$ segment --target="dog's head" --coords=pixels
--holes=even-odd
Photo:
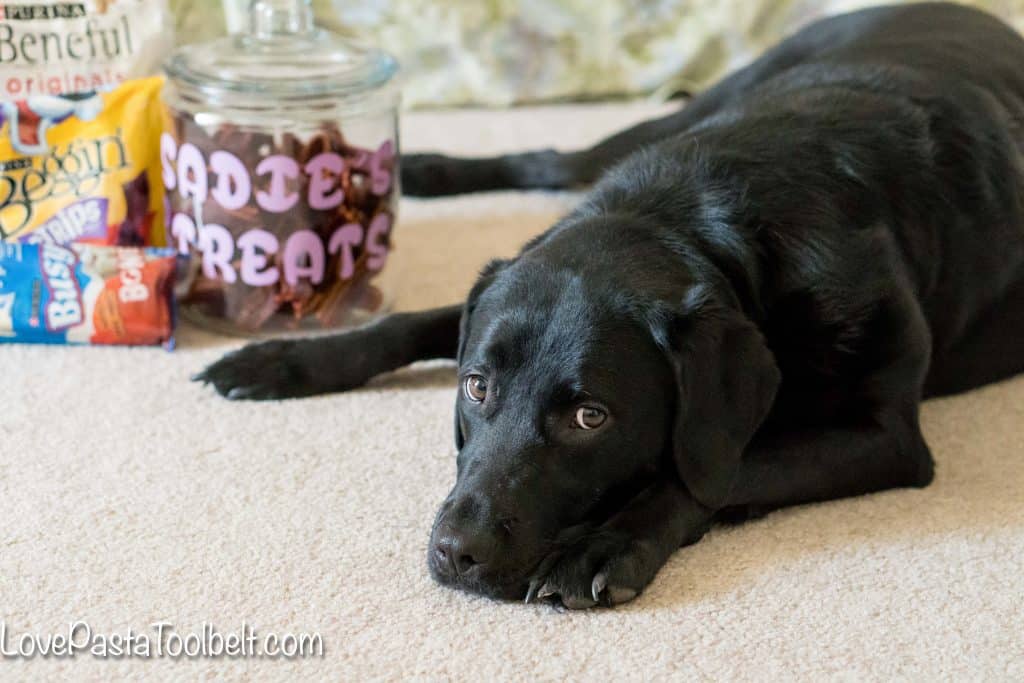
[[[778,382],[778,372],[758,330],[737,312],[719,305],[708,288],[690,281],[679,290],[678,274],[665,278],[642,271],[636,283],[636,268],[608,268],[608,259],[559,255],[556,268],[550,260],[525,256],[512,263],[496,262],[486,269],[471,293],[464,311],[459,349],[459,386],[455,412],[458,480],[438,512],[427,554],[432,576],[445,584],[502,598],[521,598],[544,561],[579,535],[611,516],[657,476],[679,476],[693,496],[709,507],[721,506],[731,488],[742,450],[769,410]],[[674,303],[656,293],[685,292]]]

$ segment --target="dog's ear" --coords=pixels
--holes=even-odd
[[[718,509],[724,505],[737,477],[743,452],[769,412],[781,380],[779,369],[758,328],[742,313],[719,305],[711,299],[703,287],[697,286],[690,291],[680,311],[660,316],[661,331],[654,336],[668,354],[677,387],[676,410],[672,432],[672,452],[680,477],[695,498],[707,507]]]
[[[498,273],[510,264],[510,260],[495,259],[489,262],[482,270],[476,282],[470,291],[465,302],[460,320],[459,335],[456,358],[456,362],[461,365],[466,344],[468,339],[472,316],[478,300],[481,295],[493,282]],[[464,444],[464,437],[460,422],[459,412],[456,408],[454,419],[454,430],[456,447],[460,451]]]

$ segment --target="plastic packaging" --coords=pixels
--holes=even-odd
[[[162,186],[160,177],[159,138],[163,120],[160,98],[162,78],[155,77],[127,81],[107,92],[84,92],[62,95],[37,95],[22,101],[0,101],[0,241],[142,245],[165,245]]]
[[[177,259],[172,249],[104,247],[79,244],[64,246],[50,243],[36,244],[0,243],[0,342],[62,344],[173,345],[175,314],[173,295]]]

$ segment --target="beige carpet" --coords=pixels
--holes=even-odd
[[[247,621],[258,633],[320,632],[325,656],[293,662],[279,659],[102,660],[81,652],[73,659],[0,660],[0,679],[179,679],[485,680],[956,680],[1020,681],[1024,673],[1024,378],[924,407],[924,425],[938,463],[934,486],[784,511],[747,526],[714,530],[702,543],[679,552],[640,599],[620,610],[561,614],[547,607],[497,603],[439,588],[426,576],[424,557],[430,523],[455,474],[451,426],[453,370],[441,362],[403,371],[355,393],[275,404],[229,403],[187,381],[189,375],[238,342],[185,328],[178,351],[0,347],[0,614],[12,649],[21,635],[67,631],[69,621],[83,620],[97,634],[153,633],[150,624],[165,620],[180,635],[200,631],[204,622],[227,634]],[[402,308],[455,302],[487,257],[511,251],[575,201],[571,195],[493,194],[479,197],[404,203],[393,268],[403,270]],[[409,116],[403,135],[407,147],[484,152],[537,144],[578,145],[655,110],[646,105]]]

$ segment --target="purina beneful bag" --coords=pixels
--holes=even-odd
[[[83,0],[66,2],[38,0],[0,0],[0,99],[18,101],[42,95],[52,96],[106,90],[128,80],[155,74],[174,41],[166,0]]]
[[[165,245],[159,154],[162,78],[142,76],[156,72],[172,40],[165,0],[88,0],[84,2],[11,3],[0,0],[0,237],[1,241],[138,245]]]
[[[84,2],[0,2],[0,342],[123,344],[173,344],[175,258],[173,252],[138,246],[165,244],[159,142],[164,116],[160,100],[163,78],[152,77],[172,43],[165,0],[88,0]]]

